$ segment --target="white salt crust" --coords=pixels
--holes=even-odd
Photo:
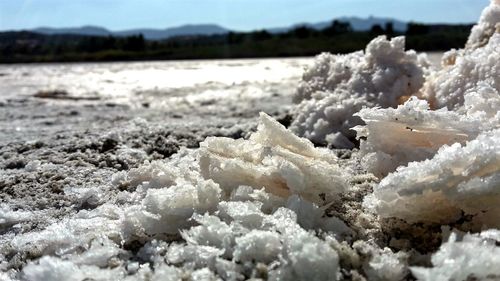
[[[167,161],[146,162],[138,168],[116,174],[111,181],[114,186],[124,186],[128,189],[111,198],[103,188],[65,188],[65,194],[97,207],[57,221],[45,229],[22,233],[21,224],[44,216],[43,212],[20,211],[4,203],[0,207],[0,280],[243,280],[251,278],[273,280],[334,280],[363,277],[369,280],[404,280],[410,278],[421,280],[494,280],[500,278],[499,242],[500,186],[500,153],[499,42],[500,1],[492,0],[473,29],[465,48],[448,52],[443,59],[444,69],[433,72],[425,58],[404,50],[404,38],[375,38],[364,51],[342,56],[322,54],[305,74],[294,99],[298,104],[291,130],[311,140],[296,136],[267,115],[261,113],[259,129],[248,139],[207,138],[197,150],[182,150]],[[454,224],[460,226],[461,221],[476,233],[464,234],[454,231],[431,258],[430,267],[416,267],[412,258],[426,258],[414,249],[396,252],[369,239],[354,241],[360,226],[367,227],[380,224],[366,222],[351,228],[338,218],[325,215],[325,209],[338,206],[354,189],[352,185],[356,167],[338,166],[343,162],[326,149],[315,148],[311,141],[341,147],[353,147],[356,134],[361,140],[361,163],[381,180],[364,199],[359,217],[374,219],[398,218],[408,223]],[[119,150],[120,155],[141,159],[141,153],[131,150]],[[47,168],[32,160],[24,169],[32,171]],[[23,259],[18,268],[9,268],[12,256]]]

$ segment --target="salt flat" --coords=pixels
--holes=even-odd
[[[314,148],[311,143],[295,136],[278,123],[289,126],[295,106],[292,101],[306,68],[313,66],[314,58],[291,58],[287,59],[260,59],[80,64],[0,65],[0,219],[0,252],[0,269],[25,280],[56,274],[113,279],[112,267],[121,278],[147,279],[143,264],[150,264],[156,274],[185,275],[194,280],[213,277],[213,270],[224,279],[241,279],[267,276],[289,280],[314,276],[319,280],[329,280],[361,272],[374,278],[397,280],[409,273],[405,242],[419,250],[435,250],[440,232],[427,232],[415,238],[407,235],[409,231],[422,231],[425,227],[395,223],[407,232],[381,226],[375,216],[361,211],[361,200],[379,180],[364,170],[363,161],[357,150]],[[366,241],[384,243],[397,233],[403,242],[390,247],[403,251],[395,253]],[[214,223],[234,239],[227,245],[210,236]],[[106,237],[121,233],[124,245],[119,248],[107,238],[95,238],[96,232],[89,229],[90,224]],[[81,257],[67,247],[51,252],[51,245],[78,245],[87,249]],[[327,211],[307,201],[320,202],[331,195],[334,199]],[[440,52],[427,55],[435,69],[439,69]],[[352,263],[352,272],[339,271],[338,261]],[[320,270],[308,271],[306,266],[311,257]],[[213,244],[226,246],[229,252],[223,255]],[[292,195],[287,201],[271,194]],[[281,263],[278,271],[271,262],[280,259]],[[150,260],[164,257],[167,265]],[[391,268],[377,268],[378,264],[394,264]],[[261,184],[271,193],[256,191]],[[206,212],[216,215],[189,217]],[[40,252],[35,244],[43,245],[46,252]],[[260,220],[268,222],[261,227],[255,227]],[[261,115],[258,130],[259,112],[265,112],[271,116]],[[339,190],[327,195],[332,186]],[[178,181],[173,188],[162,187]],[[73,261],[60,261],[60,255]],[[347,248],[339,242],[353,244]],[[356,259],[365,260],[357,266]]]

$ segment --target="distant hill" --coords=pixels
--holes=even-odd
[[[60,28],[42,27],[33,29],[28,31],[49,35],[72,34],[76,35],[97,36],[105,36],[112,35],[112,32],[104,28],[95,26],[81,26],[83,27],[67,28]]]
[[[202,35],[212,35],[225,34],[231,31],[221,26],[210,24],[205,24],[203,25],[185,25],[177,27],[162,29],[138,29],[115,32],[114,31],[114,35],[119,36],[127,36],[139,34],[143,34],[144,38],[150,40],[159,40],[177,36]]]
[[[229,30],[220,26],[211,24],[205,24],[201,25],[185,25],[177,27],[162,29],[134,29],[114,32],[101,27],[91,26],[85,26],[73,28],[59,28],[41,27],[28,31],[49,35],[71,34],[75,35],[98,36],[107,36],[111,35],[121,37],[140,34],[142,34],[146,40],[158,40],[165,39],[177,36],[200,35],[209,35],[224,34],[229,32]]]
[[[393,23],[393,30],[400,32],[405,32],[407,28],[407,23],[399,20],[388,18],[368,17],[370,18],[348,17],[340,17],[335,20],[351,23],[350,24],[354,31],[366,31],[370,30],[373,25],[378,24],[384,27],[386,23]],[[287,32],[294,28],[301,26],[306,26],[314,29],[319,30],[323,29],[327,27],[331,24],[333,20],[329,21],[314,23],[306,23],[296,24],[292,26],[287,27],[271,28],[267,30],[273,33],[282,33]]]

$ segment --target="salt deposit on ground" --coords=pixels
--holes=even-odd
[[[232,156],[251,163],[252,152],[261,149],[262,175],[269,180],[261,180],[260,187],[272,191],[282,181],[280,188],[288,188],[286,194],[276,192],[285,197],[280,199],[261,190],[242,185],[256,180],[230,182],[232,178],[244,178],[248,173],[243,169],[232,170],[231,174],[217,174],[213,176],[216,181],[222,182],[221,186],[212,179],[212,173],[223,165],[216,161],[207,165],[203,157],[215,157],[204,152],[218,146],[220,155],[224,155],[224,146],[229,139],[219,138],[209,140],[210,144],[202,144],[202,149],[183,152],[175,156],[168,162],[152,162],[127,172],[116,174],[113,180],[115,185],[127,185],[135,190],[118,194],[115,199],[91,211],[81,211],[73,217],[65,219],[48,227],[42,231],[15,235],[4,250],[35,256],[43,256],[39,261],[29,263],[19,275],[28,280],[60,280],[93,278],[108,280],[133,274],[140,279],[153,274],[149,268],[147,274],[137,269],[131,272],[124,260],[132,255],[120,249],[120,245],[132,243],[158,243],[154,238],[173,242],[179,233],[186,242],[169,244],[168,250],[161,253],[147,253],[148,249],[142,248],[138,252],[147,251],[139,258],[152,261],[165,258],[169,264],[180,266],[177,271],[196,281],[200,270],[212,277],[214,273],[234,276],[239,279],[263,275],[275,280],[312,278],[324,280],[336,279],[339,274],[337,252],[329,246],[329,241],[348,234],[350,230],[343,222],[336,218],[322,218],[323,210],[309,202],[295,195],[288,198],[289,194],[305,195],[319,193],[326,194],[322,199],[329,203],[329,195],[345,191],[346,183],[338,167],[328,163],[336,160],[330,151],[314,148],[309,141],[296,137],[268,116],[262,115],[258,131],[247,140],[240,140],[238,144],[244,153]],[[323,179],[318,173],[318,165],[331,165],[332,174]],[[319,238],[308,228],[330,230],[324,238]],[[226,158],[235,151],[228,145]],[[113,267],[108,273],[100,268]],[[327,189],[337,183],[338,189]],[[303,212],[307,220],[297,216]],[[259,168],[259,162],[256,163],[255,174]],[[5,219],[10,219],[16,213],[12,213]],[[315,268],[312,273],[307,268]]]
[[[238,109],[235,100],[229,99],[216,105],[230,104],[235,107],[211,118],[215,108],[209,106],[187,121],[168,115],[168,124],[156,126],[141,118],[125,122],[123,128],[108,127],[98,132],[66,133],[48,139],[54,143],[38,141],[0,145],[0,185],[4,202],[0,206],[0,280],[389,280],[496,280],[500,278],[500,265],[498,260],[500,184],[500,105],[499,83],[500,1],[493,0],[474,29],[465,48],[447,53],[441,70],[434,70],[423,56],[404,50],[404,38],[376,38],[361,52],[340,56],[321,54],[306,72],[294,98],[299,103],[292,112],[292,122],[289,129],[262,112],[255,127],[255,118],[243,117],[256,112],[248,106]],[[279,100],[267,94],[255,96],[262,108],[276,107]],[[356,145],[356,136],[360,142],[360,149],[347,150],[319,148],[312,143],[351,148]],[[285,125],[291,121],[281,114],[287,109],[279,106],[274,115]],[[245,93],[244,102],[255,100]],[[184,115],[190,107],[181,107]]]

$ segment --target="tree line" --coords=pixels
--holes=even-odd
[[[384,34],[390,37],[406,34],[407,48],[419,51],[436,51],[462,47],[465,43],[472,25],[429,25],[418,23],[409,23],[406,32],[395,31],[391,22],[384,25],[373,25],[369,31],[354,31],[349,23],[335,20],[326,28],[319,30],[306,26],[298,26],[286,32],[278,33],[273,33],[266,30],[259,30],[251,32],[230,32],[226,34],[206,36],[180,36],[164,40],[148,41],[140,34],[126,37],[104,36],[58,35],[45,35],[25,31],[0,33],[0,63],[33,62],[97,61],[142,60],[197,59],[269,57],[311,56],[322,52],[343,53],[364,49],[367,43],[376,36]]]

